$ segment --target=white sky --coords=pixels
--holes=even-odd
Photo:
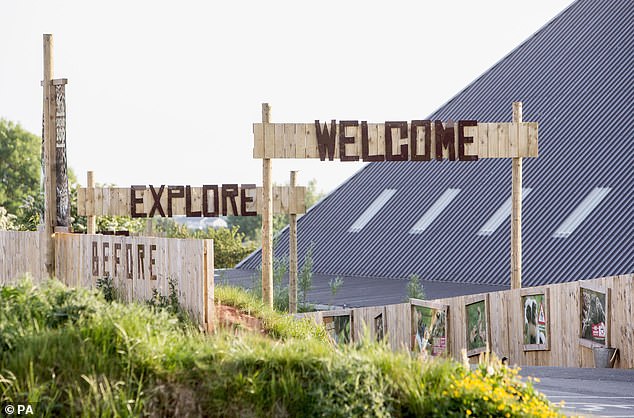
[[[95,170],[96,181],[126,186],[133,184],[182,184],[261,183],[261,161],[252,158],[252,123],[261,121],[261,102],[270,102],[273,122],[305,123],[320,119],[349,119],[375,121],[420,119],[430,114],[563,10],[571,0],[534,0],[530,2],[446,0],[440,1],[320,1],[311,3],[299,1],[122,1],[2,0],[0,10],[0,117],[21,123],[29,131],[41,135],[42,33],[54,34],[55,78],[67,78],[67,130],[68,162],[84,185],[87,170]],[[362,163],[323,162],[310,160],[273,160],[274,181],[288,182],[289,170],[299,170],[300,185],[315,177],[319,188],[329,192],[359,169]]]

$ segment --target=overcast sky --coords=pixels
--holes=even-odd
[[[252,159],[253,138],[252,123],[261,121],[261,102],[270,102],[273,122],[308,123],[318,119],[349,119],[374,121],[424,119],[568,6],[571,0],[534,0],[530,2],[488,1],[319,1],[310,3],[299,1],[107,1],[3,0],[0,5],[0,117],[21,123],[29,131],[41,135],[42,91],[42,33],[54,34],[55,78],[67,78],[67,130],[68,162],[84,185],[87,170],[95,170],[96,181],[124,186],[135,184],[182,184],[261,183],[261,161]],[[321,190],[330,191],[360,169],[363,163],[325,162],[306,160],[273,160],[274,181],[288,182],[289,170],[299,170],[300,185],[315,177]]]

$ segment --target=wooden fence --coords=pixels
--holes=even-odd
[[[55,274],[57,278],[72,287],[96,288],[97,279],[109,276],[123,300],[147,301],[152,297],[154,288],[163,296],[169,295],[169,281],[173,281],[181,305],[190,312],[199,323],[211,329],[214,317],[213,240],[172,239],[149,237],[133,237],[56,233],[55,238]],[[44,248],[40,233],[34,232],[14,232],[0,231],[0,285],[9,283],[28,273],[38,282],[46,277],[42,252]]]
[[[0,285],[9,283],[19,277],[30,274],[37,282],[46,276],[46,271],[44,259],[45,243],[42,236],[43,232],[0,231]]]
[[[624,275],[543,286],[434,300],[435,304],[448,305],[448,349],[451,356],[459,360],[462,356],[462,350],[467,350],[466,313],[465,305],[479,296],[488,298],[488,312],[489,348],[500,357],[507,356],[512,364],[569,367],[594,367],[593,351],[584,340],[580,339],[581,320],[580,309],[580,288],[603,288],[611,295],[608,308],[608,345],[620,349],[614,367],[634,369],[634,274]],[[412,334],[411,303],[402,303],[386,306],[349,309],[352,315],[352,340],[363,338],[364,332],[368,332],[372,338],[376,337],[374,320],[379,312],[384,312],[386,337],[393,350],[412,350]],[[549,297],[546,315],[550,330],[548,350],[525,350],[523,339],[524,315],[522,294],[546,293]],[[321,322],[328,311],[311,314],[303,314]]]

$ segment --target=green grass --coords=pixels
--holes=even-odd
[[[217,298],[261,319],[268,336],[253,334],[234,335],[227,332],[206,336],[168,312],[143,305],[106,302],[101,295],[84,290],[74,290],[53,281],[37,287],[28,282],[0,288],[0,403],[36,402],[36,416],[218,416],[227,417],[260,416],[464,416],[469,413],[480,416],[547,416],[552,413],[542,397],[503,366],[491,361],[473,372],[453,361],[429,362],[390,352],[386,345],[362,341],[354,346],[335,348],[326,342],[323,329],[308,321],[296,322],[267,308],[242,291],[223,287],[216,288]]]

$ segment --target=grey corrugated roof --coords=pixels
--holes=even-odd
[[[523,186],[533,189],[523,204],[523,285],[528,286],[634,272],[633,170],[634,126],[634,7],[631,0],[580,0],[573,4],[434,113],[428,119],[472,119],[496,122],[511,120],[511,102],[523,101],[523,120],[539,122],[539,159],[524,159]],[[314,242],[314,270],[320,273],[353,276],[404,277],[417,272],[424,280],[505,285],[509,283],[510,221],[506,221],[490,236],[477,235],[478,231],[508,198],[511,191],[511,160],[484,160],[476,162],[386,162],[369,164],[298,220],[300,259],[310,243]],[[553,238],[554,231],[596,187],[612,189],[568,238]],[[431,205],[449,188],[460,189],[460,193],[421,234],[407,233]],[[384,189],[395,189],[396,193],[360,232],[350,233],[348,229]],[[260,264],[260,254],[256,251],[238,267],[251,269]],[[288,253],[287,231],[280,237],[277,253]]]

